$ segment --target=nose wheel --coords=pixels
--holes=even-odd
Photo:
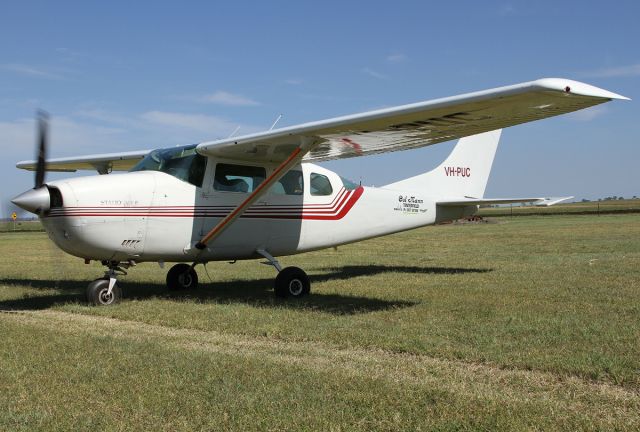
[[[110,279],[105,278],[95,280],[89,284],[86,291],[87,303],[98,306],[107,306],[118,303],[122,297],[122,291],[116,282],[110,289]]]
[[[117,282],[117,275],[127,275],[126,269],[137,264],[133,260],[125,262],[107,261],[102,261],[107,267],[104,277],[95,280],[89,284],[85,292],[87,302],[91,305],[100,306],[107,306],[119,303],[122,298],[122,291]]]

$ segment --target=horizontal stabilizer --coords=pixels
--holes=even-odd
[[[533,203],[537,206],[551,206],[574,198],[574,196],[571,196],[567,197],[552,197],[546,198],[541,201]]]
[[[490,205],[520,203],[532,203],[537,206],[550,206],[574,197],[567,197],[545,198],[540,197],[518,198],[486,198],[480,199],[464,197],[464,198],[440,200],[435,203],[440,206],[447,206],[451,207],[456,206]]]

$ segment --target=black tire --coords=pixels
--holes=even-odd
[[[117,282],[113,287],[110,295],[107,295],[109,286],[109,279],[102,278],[93,281],[88,286],[86,292],[86,296],[88,303],[97,306],[107,306],[119,303],[122,298],[122,292]]]
[[[275,280],[274,288],[276,296],[284,298],[286,297],[299,298],[303,297],[309,294],[310,290],[310,281],[306,273],[302,269],[295,267],[288,267],[279,272]]]
[[[196,271],[191,267],[193,266],[184,263],[180,263],[173,266],[167,274],[166,283],[169,290],[173,291],[177,291],[197,288],[198,284],[198,277]]]

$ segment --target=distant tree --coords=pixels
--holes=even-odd
[[[590,202],[590,200],[586,199],[582,199],[581,202]]]
[[[618,200],[624,200],[624,197],[620,196],[619,198],[618,196]]]

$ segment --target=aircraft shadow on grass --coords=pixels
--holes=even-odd
[[[143,300],[153,298],[192,302],[241,303],[261,307],[281,307],[322,312],[343,315],[364,313],[415,306],[418,302],[401,300],[393,301],[374,298],[312,292],[307,298],[296,300],[275,298],[272,291],[273,279],[236,280],[221,282],[206,282],[201,274],[201,285],[198,289],[172,292],[168,291],[164,284],[120,281],[126,300]],[[52,295],[32,296],[15,299],[0,301],[0,311],[17,310],[40,310],[67,303],[84,302],[84,291],[89,281],[68,280],[0,279],[0,284],[28,286],[33,289],[55,289],[61,292]],[[311,284],[336,280],[343,280],[360,276],[369,276],[383,273],[444,274],[485,273],[493,269],[432,267],[362,265],[324,268],[325,273],[310,276]]]

